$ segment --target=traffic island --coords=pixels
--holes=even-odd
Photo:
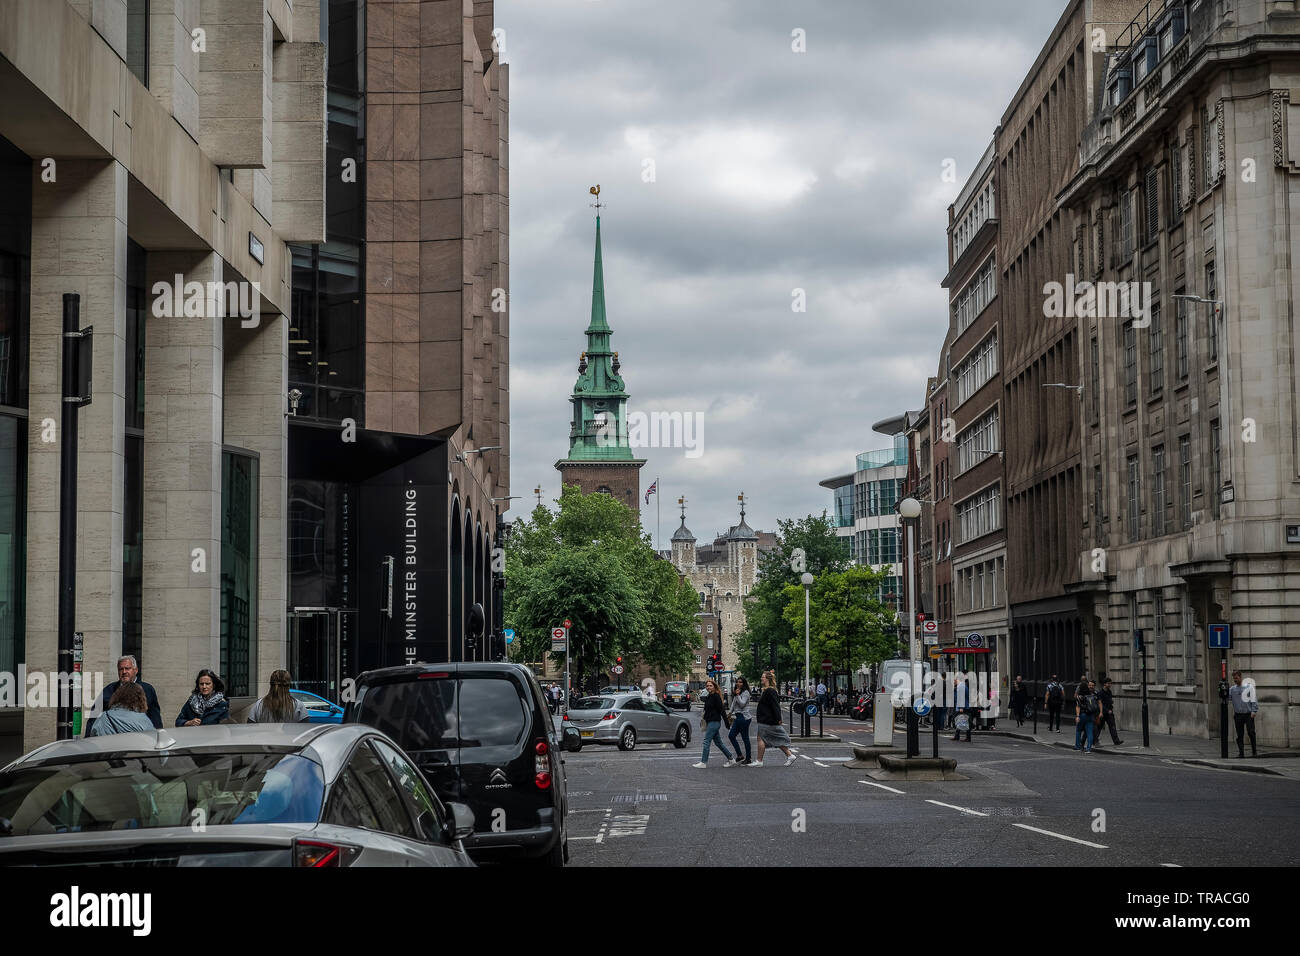
[[[969,780],[968,777],[956,771],[957,762],[954,758],[940,757],[908,757],[897,754],[882,754],[878,756],[879,769],[868,772],[868,776],[878,780],[947,781]]]
[[[881,766],[878,761],[881,755],[901,755],[902,751],[898,748],[893,746],[875,746],[853,745],[854,758],[843,765],[852,770],[868,769],[877,769]]]

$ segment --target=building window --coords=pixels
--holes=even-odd
[[[1197,668],[1196,652],[1198,647],[1195,637],[1195,620],[1187,587],[1184,585],[1179,596],[1178,605],[1180,611],[1183,648],[1183,669],[1182,680],[1185,685],[1195,684]]]
[[[706,639],[706,649],[712,650],[714,646],[714,643],[712,639]],[[711,631],[712,629],[710,626],[709,630]]]
[[[1212,108],[1207,110],[1203,138],[1204,189],[1209,190],[1215,182],[1217,171],[1217,134],[1218,127],[1216,111]]]
[[[258,546],[258,459],[250,454],[223,449],[221,541],[221,576],[220,673],[224,678],[229,696],[248,696],[257,689],[253,664],[257,642]]]
[[[1164,362],[1162,320],[1160,308],[1158,302],[1153,302],[1149,304],[1150,311],[1149,316],[1150,324],[1148,336],[1150,392],[1153,396],[1161,393],[1164,383]]]
[[[1129,643],[1131,664],[1130,673],[1130,683],[1137,683],[1140,679],[1141,671],[1140,662],[1143,656],[1136,647],[1133,638],[1138,628],[1138,609],[1137,596],[1135,592],[1128,595],[1128,619],[1130,639]]]
[[[1180,471],[1181,499],[1180,503],[1182,529],[1191,528],[1191,502],[1192,492],[1191,469],[1190,435],[1184,435],[1179,438]]]
[[[1134,237],[1133,220],[1132,190],[1127,189],[1121,192],[1120,203],[1121,243],[1121,263],[1131,260],[1133,256]]]
[[[1221,515],[1222,492],[1221,451],[1220,445],[1221,439],[1219,420],[1215,419],[1211,424],[1210,440],[1211,444],[1211,510],[1213,518],[1217,520]]]
[[[1000,490],[998,485],[994,485],[959,503],[956,507],[959,532],[959,543],[964,543],[1000,528]]]
[[[1157,169],[1153,166],[1147,168],[1145,175],[1144,192],[1146,223],[1146,232],[1145,239],[1147,243],[1155,241],[1158,237],[1159,231],[1158,198],[1158,189],[1159,179]]]
[[[957,389],[956,405],[960,405],[973,395],[976,391],[997,374],[998,368],[997,336],[995,331],[976,347],[958,366],[955,374]]]
[[[957,441],[958,459],[958,474],[963,473],[994,453],[1000,451],[998,410],[996,407],[958,435]]]
[[[1140,465],[1139,456],[1129,456],[1127,460],[1128,472],[1128,531],[1130,540],[1139,540],[1141,531],[1140,512]]]
[[[1163,589],[1157,588],[1152,591],[1153,609],[1152,649],[1154,653],[1154,684],[1164,684],[1166,680],[1166,637]]]
[[[1181,298],[1175,298],[1176,322],[1176,373],[1179,380],[1186,380],[1188,376],[1189,362],[1189,333],[1186,309],[1186,300]],[[1184,295],[1184,290],[1179,288],[1174,295],[1179,296]]]
[[[712,634],[714,630],[713,624],[707,624],[706,627],[706,634]],[[708,646],[712,646],[712,642],[710,641]]]
[[[1165,469],[1165,454],[1164,445],[1154,447],[1152,451],[1153,469],[1153,508],[1152,531],[1153,536],[1159,536],[1165,533],[1166,484]]]
[[[1205,265],[1205,298],[1211,301],[1206,310],[1207,320],[1207,345],[1209,362],[1214,363],[1218,358],[1218,333],[1217,322],[1219,309],[1217,305],[1213,303],[1217,296],[1216,273],[1214,261]]]
[[[1094,421],[1099,420],[1100,402],[1100,388],[1099,345],[1097,336],[1092,336],[1091,341],[1091,367],[1092,375],[1091,379],[1092,385],[1091,392],[1092,414]]]
[[[28,455],[27,420],[5,414],[0,416],[0,672],[12,675],[17,673],[18,665],[26,659],[25,649],[26,537],[25,519],[27,511],[26,484]],[[0,268],[5,257],[0,250]]]
[[[959,294],[953,308],[955,321],[959,333],[967,328],[989,303],[996,293],[995,259],[991,256],[979,272]]]
[[[1170,174],[1172,190],[1172,200],[1169,219],[1171,226],[1182,220],[1182,197],[1183,193],[1182,172],[1182,146],[1176,142],[1171,151],[1171,165]]]
[[[1138,391],[1136,331],[1132,322],[1127,322],[1124,327],[1125,398],[1127,407],[1136,404]]]
[[[126,63],[131,73],[147,88],[149,87],[148,64],[149,29],[149,0],[127,0],[126,41]]]

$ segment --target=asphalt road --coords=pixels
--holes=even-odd
[[[570,858],[572,866],[688,866],[742,860],[770,865],[1196,866],[1289,865],[1300,863],[1300,781],[1268,775],[1191,767],[1155,757],[1084,754],[998,736],[957,743],[943,738],[940,754],[955,757],[968,782],[879,781],[842,765],[852,756],[847,741],[869,743],[865,725],[839,719],[825,728],[844,731],[846,743],[795,744],[799,759],[787,769],[780,751],[771,751],[764,767],[726,767],[715,748],[706,770],[691,768],[701,755],[695,739],[685,751],[666,745],[639,745],[632,753],[594,745],[565,755],[570,801]]]

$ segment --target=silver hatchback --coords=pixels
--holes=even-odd
[[[661,702],[635,692],[583,698],[575,701],[568,715],[568,723],[577,729],[582,743],[617,744],[620,750],[632,750],[638,742],[670,742],[679,748],[685,748],[691,740],[690,721],[680,715],[670,713]]]
[[[363,725],[262,724],[210,726],[127,733],[46,744],[0,770],[0,865],[308,866],[473,866],[460,841],[472,832],[473,818],[467,806],[440,802],[421,774],[390,738]]]

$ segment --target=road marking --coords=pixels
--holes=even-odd
[[[568,813],[607,813],[608,811],[603,808],[579,809],[569,808]]]
[[[595,836],[571,836],[566,839],[577,841],[595,841],[599,839]]]
[[[1174,863],[1162,863],[1160,866],[1170,868],[1181,868],[1181,865]]]
[[[826,768],[830,765],[814,760],[815,765],[821,767]]]
[[[956,810],[965,814],[987,817],[987,813],[944,803],[927,798],[926,802],[947,808]]]
[[[799,754],[799,756],[803,759],[808,759],[810,760],[813,759],[805,754]]]
[[[864,780],[860,780],[857,782],[876,787],[897,794],[904,794],[905,792],[876,782]]]
[[[644,834],[650,820],[650,814],[621,814],[614,817],[607,834],[610,838]]]
[[[612,808],[604,811],[605,816],[598,832],[594,839],[595,843],[603,843],[609,823],[609,818],[612,812]]]
[[[1034,832],[1055,837],[1064,840],[1100,849],[1105,849],[1109,847],[1051,831],[1023,824],[1017,823],[1011,825]]]

